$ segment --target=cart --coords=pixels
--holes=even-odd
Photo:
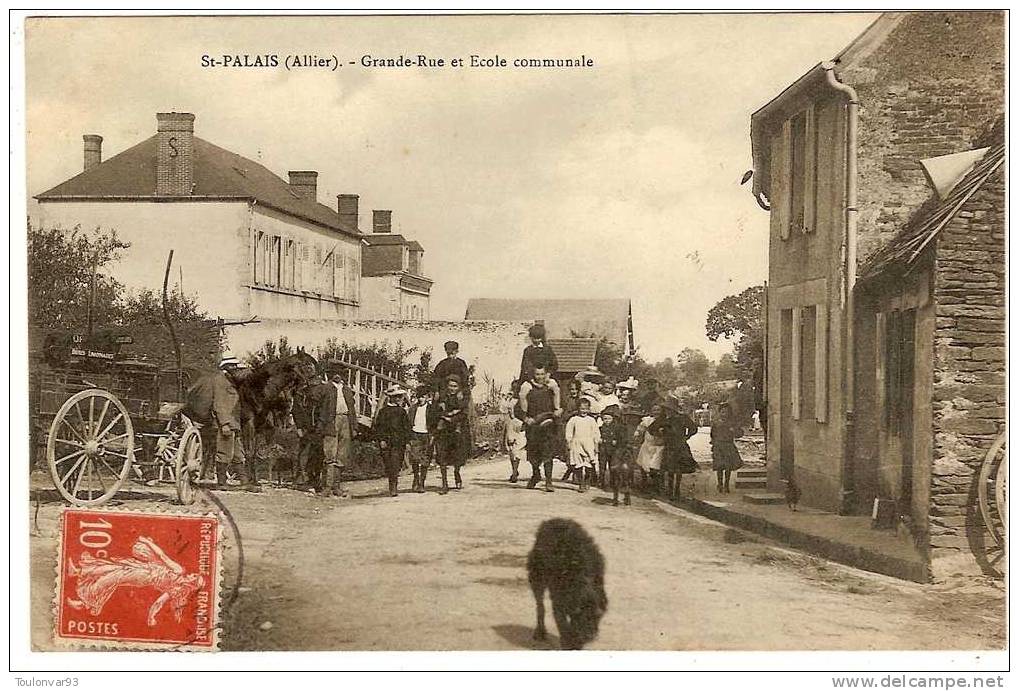
[[[182,411],[183,374],[178,370],[165,370],[150,362],[120,358],[119,346],[130,338],[106,333],[91,337],[72,334],[52,334],[45,339],[44,360],[33,367],[34,428],[46,431],[45,457],[56,491],[69,503],[81,506],[99,506],[110,500],[131,476],[148,483],[172,482],[182,505],[195,501],[202,464],[202,443],[198,428]]]

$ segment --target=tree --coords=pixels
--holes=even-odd
[[[738,379],[738,375],[734,360],[734,356],[731,352],[721,355],[715,369],[715,376],[717,380],[731,380]]]
[[[119,258],[122,251],[130,246],[118,238],[115,232],[84,231],[78,226],[71,230],[33,228],[29,222],[27,235],[28,283],[28,311],[31,324],[44,330],[81,330],[87,324],[93,265],[96,269],[95,294],[92,315],[94,324],[113,324],[119,316],[119,299],[125,288],[112,277],[98,271]]]
[[[701,350],[690,348],[684,348],[677,356],[677,366],[681,379],[680,384],[687,386],[700,386],[712,378],[713,363]]]
[[[706,336],[714,342],[721,337],[737,340],[734,352],[734,361],[737,379],[753,393],[754,405],[759,411],[765,409],[764,375],[764,334],[762,309],[765,295],[765,286],[759,285],[750,287],[738,294],[726,297],[709,310],[706,322]]]
[[[129,293],[121,283],[104,271],[117,262],[130,244],[119,239],[115,230],[84,231],[78,226],[71,230],[51,228],[34,228],[29,222],[27,237],[29,319],[34,326],[46,331],[82,331],[87,325],[93,269],[95,273],[95,296],[92,305],[92,321],[97,328],[165,323],[161,294],[150,289]],[[193,297],[185,296],[179,290],[169,293],[167,303],[171,319],[176,323],[200,321],[207,318]]]

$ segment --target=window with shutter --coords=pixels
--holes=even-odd
[[[255,231],[252,245],[253,249],[253,280],[255,284],[261,284],[264,278],[263,263],[263,256],[264,252],[262,244],[263,240],[263,233],[259,231]]]
[[[780,238],[784,240],[789,237],[790,216],[791,202],[789,195],[790,184],[792,169],[791,122],[787,119],[783,124],[780,135],[773,138],[772,143],[772,172],[771,177],[773,188],[772,192],[774,196],[772,208],[776,216],[775,222],[778,226]]]
[[[294,286],[296,290],[302,290],[304,285],[303,281],[304,269],[304,258],[305,244],[301,241],[295,241],[295,259],[294,282]]]
[[[791,398],[792,418],[798,421],[801,417],[801,386],[802,360],[802,337],[803,311],[801,307],[795,307],[791,309],[792,344],[791,362],[792,366],[791,379]]]
[[[828,370],[827,366],[828,360],[828,313],[826,304],[816,305],[815,316],[815,419],[819,422],[827,422],[828,393],[827,388]]]

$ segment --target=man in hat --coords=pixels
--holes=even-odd
[[[385,392],[385,404],[378,413],[373,424],[373,435],[378,443],[389,484],[389,495],[394,498],[398,492],[398,477],[403,464],[406,447],[411,437],[411,424],[403,406],[405,391],[397,385],[392,385]]]
[[[227,489],[227,471],[230,464],[240,461],[241,465],[242,489],[253,492],[262,491],[255,478],[253,460],[246,457],[239,437],[242,429],[240,399],[237,387],[244,375],[242,362],[230,352],[224,352],[217,370],[202,377],[186,391],[185,413],[189,418],[201,424],[203,443],[215,449],[216,483],[217,489]]]
[[[352,441],[357,429],[357,422],[353,392],[346,384],[344,374],[346,368],[342,365],[334,362],[327,365],[328,381],[323,383],[318,390],[315,421],[316,431],[321,435],[323,453],[324,475],[322,482],[322,495],[345,498],[349,495],[342,487],[341,472],[350,459]]]

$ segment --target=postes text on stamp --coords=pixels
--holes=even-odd
[[[59,645],[141,649],[216,650],[217,634],[221,539],[219,518],[215,515],[122,511],[97,511],[68,508],[63,512],[55,609],[55,640]]]

